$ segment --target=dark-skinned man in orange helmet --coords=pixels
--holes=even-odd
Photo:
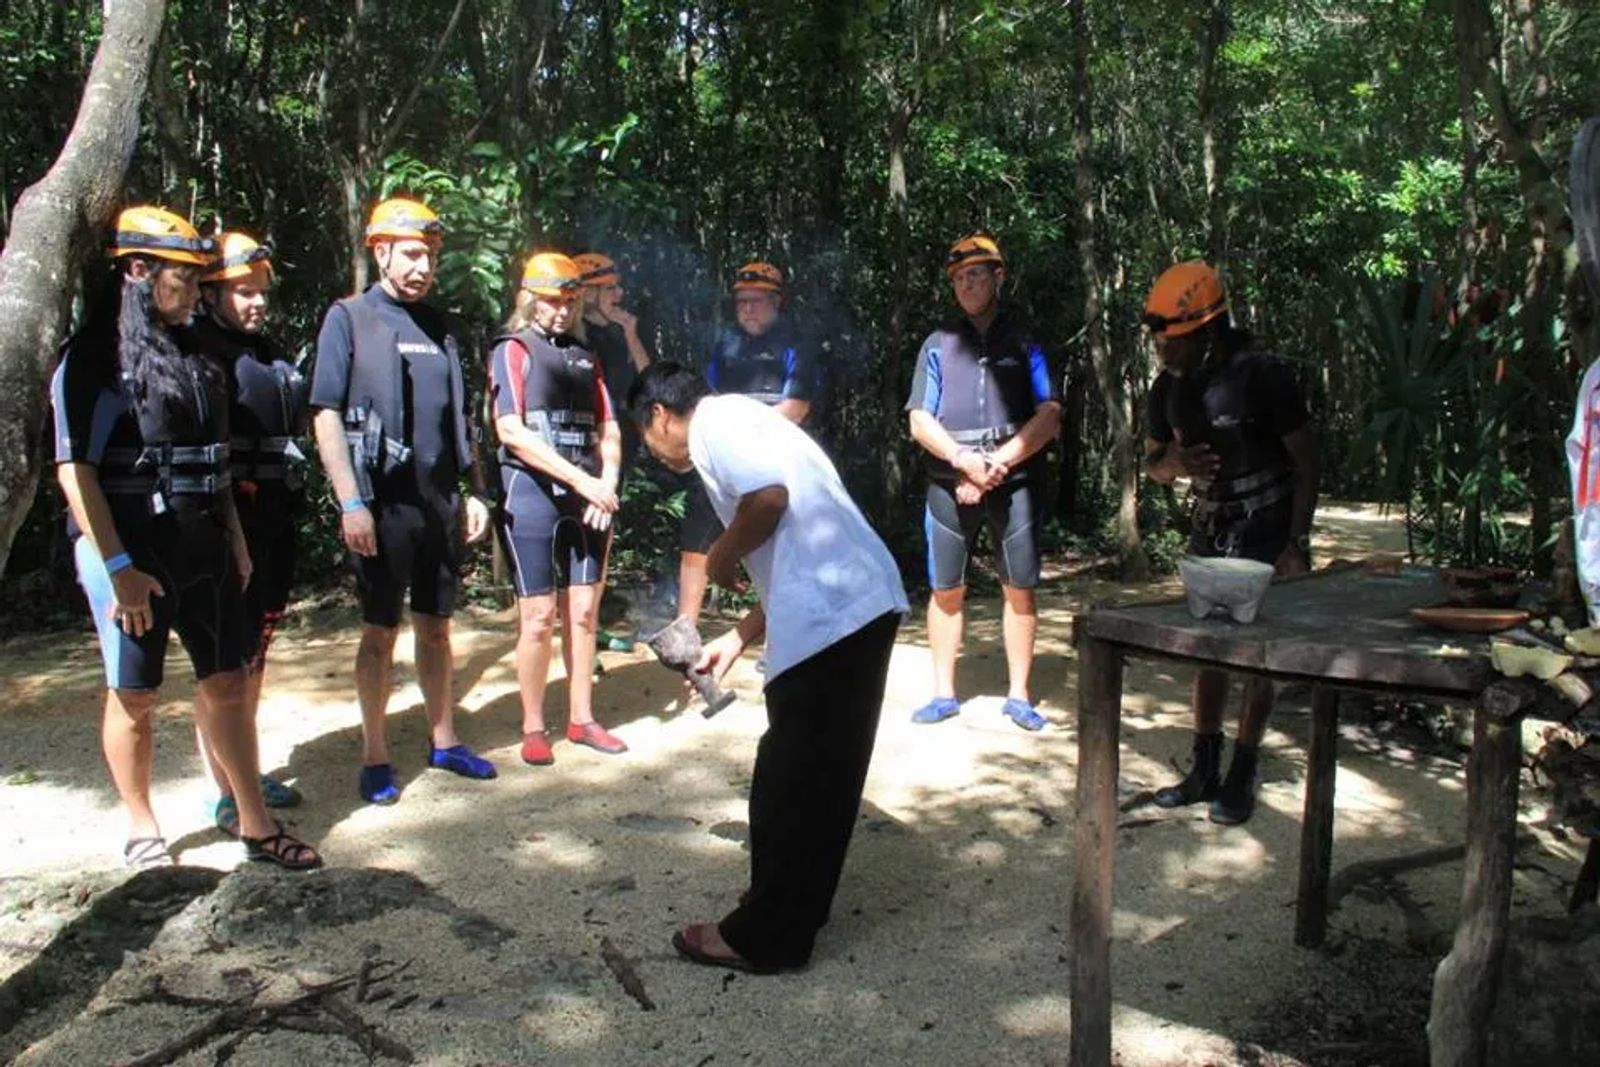
[[[424,301],[434,282],[443,233],[437,214],[420,202],[399,196],[379,203],[370,216],[366,238],[379,270],[379,281],[361,294],[337,302],[327,314],[320,332],[311,398],[318,447],[341,513],[342,532],[355,574],[363,621],[355,673],[363,727],[363,755],[357,791],[368,803],[395,804],[401,794],[387,744],[386,720],[395,643],[408,590],[418,678],[429,723],[428,766],[477,780],[496,777],[495,767],[461,742],[454,729],[450,624],[464,545],[486,535],[491,523],[472,440],[457,339],[444,316]],[[469,475],[477,495],[463,496],[459,482]]]
[[[1190,478],[1195,497],[1190,552],[1198,556],[1247,558],[1273,564],[1279,576],[1303,573],[1310,568],[1310,533],[1317,495],[1319,459],[1309,415],[1292,372],[1285,361],[1254,349],[1250,334],[1233,326],[1222,281],[1210,265],[1192,260],[1172,266],[1155,281],[1146,304],[1144,323],[1153,338],[1161,368],[1147,400],[1146,470],[1152,479],[1166,485],[1181,477]],[[1226,825],[1241,824],[1253,815],[1260,743],[1274,702],[1271,682],[1251,676],[1245,683],[1235,749],[1225,778],[1222,774],[1222,717],[1230,686],[1227,672],[1208,668],[1196,672],[1192,700],[1195,728],[1193,765],[1184,780],[1156,792],[1155,803],[1168,808],[1209,801],[1211,821]]]

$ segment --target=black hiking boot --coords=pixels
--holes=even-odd
[[[1251,819],[1255,805],[1255,791],[1259,752],[1258,746],[1249,745],[1236,741],[1232,758],[1226,777],[1211,803],[1209,815],[1212,822],[1222,825],[1239,825]]]
[[[1177,784],[1159,789],[1154,796],[1154,803],[1161,808],[1173,808],[1212,800],[1217,794],[1220,784],[1220,767],[1223,736],[1220,732],[1215,734],[1195,734],[1193,746],[1193,763],[1187,776]]]

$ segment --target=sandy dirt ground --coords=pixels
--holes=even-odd
[[[308,798],[289,818],[336,866],[415,876],[415,900],[276,935],[213,940],[204,952],[164,934],[125,945],[53,993],[38,981],[23,1001],[0,1002],[0,1059],[35,1065],[131,1061],[207,1016],[203,1008],[127,991],[185,984],[217,994],[242,973],[295,977],[353,974],[365,960],[411,961],[393,989],[359,1008],[367,1022],[429,1064],[1064,1064],[1069,1021],[1067,919],[1072,864],[1075,674],[1069,619],[1089,601],[1148,596],[1164,587],[1126,588],[1082,577],[1057,577],[1044,592],[1034,692],[1051,725],[1038,736],[1020,732],[998,714],[1005,687],[996,600],[973,603],[960,679],[964,713],[934,728],[910,724],[909,712],[927,697],[930,669],[920,607],[902,630],[857,833],[841,891],[809,969],[761,979],[692,966],[676,959],[667,939],[681,923],[721,916],[747,877],[745,789],[764,716],[751,657],[732,676],[744,701],[711,721],[681,703],[681,686],[643,653],[607,653],[596,713],[632,747],[618,758],[559,743],[554,767],[521,765],[511,613],[467,612],[456,626],[461,735],[500,767],[500,779],[482,784],[423,769],[426,737],[407,641],[403,639],[390,731],[405,794],[394,808],[366,807],[355,794],[358,724],[350,674],[357,630],[343,607],[302,614],[276,644],[260,720],[264,766],[296,782]],[[1423,983],[1458,908],[1460,863],[1439,862],[1345,896],[1326,951],[1296,950],[1291,934],[1307,728],[1306,694],[1287,693],[1266,740],[1259,814],[1243,829],[1217,828],[1199,810],[1128,813],[1117,860],[1114,1041],[1124,1066],[1317,1062],[1288,1056],[1285,1021],[1321,1011],[1334,1038],[1341,1008],[1386,993],[1341,987],[1399,960]],[[125,828],[97,749],[101,676],[91,634],[21,637],[0,647],[0,978],[23,972],[125,877],[116,870]],[[1409,742],[1348,717],[1338,778],[1335,866],[1460,843],[1464,818],[1462,765],[1446,747]],[[163,828],[183,864],[232,869],[241,849],[210,827],[209,789],[195,757],[185,672],[176,650],[157,730],[156,801]],[[1129,794],[1165,783],[1189,752],[1185,670],[1135,663],[1127,678],[1122,785]],[[1518,908],[1556,911],[1578,854],[1537,828],[1538,797],[1528,797]],[[237,1042],[231,1063],[369,1063],[359,1043],[337,1034],[271,1031]],[[1368,509],[1327,506],[1318,518],[1323,559],[1394,547],[1395,523]],[[602,942],[625,958],[655,1010],[644,1010],[603,959]],[[565,683],[550,689],[551,723],[564,723]],[[256,869],[228,880],[247,887],[284,878]],[[216,1063],[214,1045],[173,1062]]]

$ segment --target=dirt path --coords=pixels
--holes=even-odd
[[[390,730],[406,795],[395,808],[367,808],[354,794],[358,720],[349,678],[356,630],[340,610],[304,616],[277,644],[262,713],[264,764],[295,780],[309,799],[291,818],[354,883],[290,883],[261,871],[227,880],[229,908],[203,896],[159,936],[160,922],[210,886],[121,890],[115,866],[124,828],[97,752],[98,663],[90,635],[53,635],[0,645],[0,979],[33,967],[18,1026],[0,997],[0,1060],[32,1043],[18,1063],[104,1063],[144,1053],[219,1010],[179,1005],[171,989],[222,996],[248,974],[280,982],[357,973],[370,960],[412,961],[359,1015],[427,1063],[696,1064],[1062,1064],[1068,1020],[1065,924],[1070,887],[1075,673],[1067,638],[1071,613],[1091,599],[1150,593],[1082,579],[1058,582],[1045,593],[1035,690],[1052,725],[1037,737],[1017,731],[997,714],[1004,683],[996,603],[975,604],[960,688],[973,697],[958,720],[916,728],[907,714],[925,698],[929,666],[920,613],[901,632],[865,805],[844,884],[810,969],[766,980],[713,972],[676,961],[667,938],[682,922],[720,916],[746,878],[744,790],[763,718],[750,659],[733,676],[746,702],[709,721],[680,709],[676,681],[640,654],[607,653],[596,713],[633,747],[617,759],[558,743],[555,767],[531,769],[519,763],[511,614],[467,613],[456,628],[462,736],[500,765],[500,779],[478,784],[422,769],[425,732],[405,641]],[[1306,725],[1303,699],[1290,695],[1267,738],[1260,812],[1245,829],[1220,830],[1195,812],[1132,815],[1119,852],[1115,1027],[1123,1065],[1264,1062],[1242,1043],[1283,1018],[1284,997],[1325,985],[1342,962],[1292,948],[1291,931]],[[1349,724],[1339,778],[1336,866],[1461,840],[1463,780],[1458,762],[1393,744]],[[1460,865],[1447,862],[1350,895],[1333,918],[1335,947],[1379,945],[1378,956],[1423,966],[1456,913]],[[194,756],[186,683],[172,683],[159,715],[156,774],[158,815],[183,864],[232,868],[240,850],[209,827],[208,790]],[[1130,791],[1158,786],[1187,755],[1186,676],[1163,666],[1134,665],[1128,677],[1123,783]],[[233,1063],[368,1062],[354,1038],[275,1030],[242,1040]],[[1393,546],[1395,526],[1368,510],[1328,506],[1319,517],[1324,558]],[[1519,873],[1519,907],[1555,908],[1560,891],[1553,877]],[[125,923],[117,951],[94,952],[96,900]],[[1543,866],[1568,873],[1577,860],[1567,847],[1539,837]],[[615,977],[631,968],[656,1010],[646,1012]],[[259,912],[285,921],[269,935],[237,918]],[[77,957],[50,939],[66,925],[79,932]],[[566,687],[554,684],[549,707],[561,708]],[[173,1062],[212,1063],[210,1052]]]

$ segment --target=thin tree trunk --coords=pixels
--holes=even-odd
[[[1103,322],[1105,284],[1098,253],[1099,207],[1098,178],[1093,161],[1093,88],[1089,69],[1090,31],[1085,10],[1087,0],[1069,0],[1073,37],[1075,193],[1080,206],[1078,249],[1085,289],[1084,304],[1086,346],[1103,399],[1111,435],[1111,452],[1119,498],[1117,529],[1117,549],[1122,577],[1135,581],[1149,576],[1149,560],[1142,546],[1137,513],[1139,471],[1132,428],[1126,407],[1122,372],[1114,365]]]
[[[1220,271],[1225,272],[1228,255],[1228,204],[1226,194],[1227,173],[1231,147],[1225,109],[1218,104],[1225,93],[1222,76],[1221,53],[1230,31],[1230,0],[1209,0],[1200,31],[1200,75],[1197,98],[1202,144],[1202,156],[1207,202],[1207,258]]]
[[[1497,50],[1494,23],[1486,0],[1455,0],[1456,38],[1460,62],[1487,103],[1501,148],[1517,169],[1528,229],[1527,259],[1524,270],[1521,357],[1536,402],[1530,405],[1527,423],[1531,445],[1526,469],[1530,495],[1530,545],[1536,573],[1547,573],[1550,565],[1553,519],[1552,495],[1559,490],[1557,475],[1562,468],[1561,444],[1555,435],[1549,398],[1558,395],[1550,331],[1558,295],[1558,275],[1570,237],[1564,195],[1537,139],[1543,123],[1536,117],[1546,110],[1553,87],[1545,67],[1537,26],[1538,0],[1516,0],[1515,16],[1534,77],[1527,115],[1516,111],[1505,76],[1505,51]],[[1490,59],[1498,53],[1500,66]]]
[[[5,569],[13,539],[35,496],[47,403],[47,381],[67,326],[76,281],[117,206],[139,131],[139,117],[165,12],[165,0],[120,0],[108,7],[102,36],[83,93],[76,121],[50,171],[19,198],[0,263],[0,320],[8,324],[0,336],[0,574]]]

